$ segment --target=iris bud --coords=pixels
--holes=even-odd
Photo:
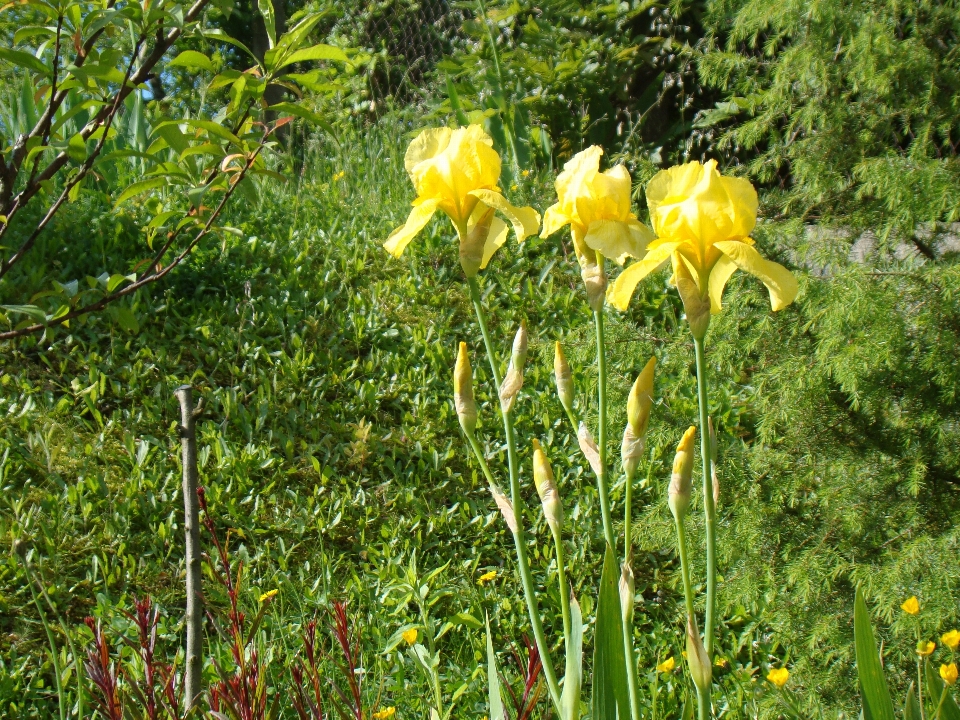
[[[673,470],[668,491],[668,503],[674,516],[678,521],[685,516],[690,503],[692,492],[692,474],[694,455],[694,441],[696,433],[696,426],[690,426],[683,436],[678,446],[673,465]]]

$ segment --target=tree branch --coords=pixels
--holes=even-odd
[[[277,126],[266,132],[255,151],[251,154],[244,166],[234,178],[217,207],[208,219],[204,226],[190,242],[174,259],[170,264],[160,269],[158,256],[148,272],[138,280],[123,288],[96,301],[46,323],[40,323],[19,329],[0,333],[0,341],[13,339],[61,325],[70,320],[99,310],[118,299],[131,294],[145,286],[161,279],[184,260],[208,233],[215,219],[219,216],[238,185],[244,178],[263,149],[267,140]],[[166,253],[178,233],[173,233],[160,252]]]

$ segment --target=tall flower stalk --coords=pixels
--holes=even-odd
[[[745,179],[721,176],[714,161],[689,163],[659,172],[646,187],[646,198],[656,239],[648,244],[645,255],[622,272],[610,287],[607,299],[618,309],[625,310],[639,281],[670,262],[673,269],[672,283],[678,288],[694,343],[697,379],[706,560],[707,593],[702,648],[690,597],[686,542],[682,518],[676,511],[678,540],[684,579],[687,614],[688,664],[698,690],[699,716],[703,720],[711,716],[711,664],[715,645],[717,556],[715,491],[712,466],[716,451],[710,419],[709,394],[705,340],[711,316],[721,311],[721,297],[727,281],[738,268],[758,277],[769,290],[772,308],[775,312],[792,303],[799,289],[794,275],[778,264],[764,259],[757,251],[750,235],[756,224],[758,201],[754,187]],[[685,443],[693,442],[687,433]],[[671,493],[677,475],[671,481]]]

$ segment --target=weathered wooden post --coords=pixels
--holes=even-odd
[[[191,385],[182,385],[175,391],[181,410],[180,434],[182,446],[182,486],[185,515],[186,614],[185,618],[186,632],[186,654],[184,685],[185,710],[189,712],[199,697],[202,667],[202,624],[201,561],[199,543],[199,513],[197,456],[195,422],[202,409],[202,401],[194,408],[192,389]]]

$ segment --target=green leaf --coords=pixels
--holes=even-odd
[[[855,601],[854,622],[855,646],[857,667],[862,697],[864,720],[894,720],[894,708],[884,674],[868,611],[861,592],[858,588]]]
[[[115,206],[119,205],[133,197],[164,186],[167,184],[167,179],[163,177],[154,177],[135,182],[126,188],[115,202]]]
[[[908,689],[903,714],[905,720],[922,720],[921,710],[916,696],[914,683],[911,682]]]
[[[925,659],[924,666],[924,673],[927,689],[928,699],[935,705],[939,702],[943,692],[944,684],[937,671],[929,661]],[[952,694],[948,691],[941,709],[939,720],[960,720],[960,710]]]
[[[215,71],[214,65],[209,57],[197,51],[187,50],[178,55],[169,62],[169,66],[177,67],[198,68],[212,72]]]
[[[209,134],[228,141],[236,145],[239,149],[243,150],[243,145],[241,140],[223,126],[213,121],[198,119],[192,119],[187,121],[188,125],[205,130]]]
[[[29,53],[8,48],[0,47],[0,58],[19,66],[43,75],[49,75],[51,72],[47,65],[33,55]]]
[[[572,596],[570,605],[571,627],[571,637],[565,639],[566,655],[565,674],[561,696],[561,720],[579,720],[580,710],[582,675],[582,649],[583,627],[581,610],[576,598]]]
[[[228,43],[243,50],[252,58],[256,61],[256,57],[253,53],[246,45],[232,37],[222,30],[218,29],[202,29],[200,34],[204,37]]]
[[[133,311],[127,307],[122,306],[118,308],[117,317],[118,323],[123,329],[135,334],[139,332],[139,323]]]
[[[339,144],[337,134],[332,125],[317,113],[294,103],[286,102],[282,102],[270,106],[269,109],[273,111],[281,114],[285,113],[305,119],[321,128],[326,132]]]
[[[489,616],[485,614],[486,630],[487,660],[488,664],[487,668],[489,697],[489,720],[506,720],[502,697],[499,682],[499,678],[490,629]]]
[[[106,287],[107,293],[111,293],[125,281],[133,282],[137,279],[135,274],[125,276],[118,274],[112,274],[107,281]]]
[[[600,584],[594,643],[593,717],[598,719],[614,720],[618,717],[624,720],[630,717],[626,672],[618,581],[619,575],[612,548],[607,544]]]
[[[27,316],[31,319],[38,323],[45,324],[47,321],[46,313],[39,307],[32,305],[0,305],[0,309],[10,312]]]
[[[269,45],[270,49],[274,48],[276,44],[276,32],[275,11],[271,0],[257,0],[258,8],[263,19],[266,30],[269,40]]]
[[[280,62],[278,69],[297,62],[324,60],[336,61],[345,63],[348,62],[348,58],[344,51],[337,47],[325,44],[318,44],[311,47],[295,51]]]
[[[465,612],[461,612],[451,617],[451,621],[457,624],[465,625],[473,629],[479,629],[484,626],[479,620],[469,613]]]
[[[67,154],[73,162],[81,163],[86,159],[87,153],[86,142],[79,132],[70,138],[67,145]]]

